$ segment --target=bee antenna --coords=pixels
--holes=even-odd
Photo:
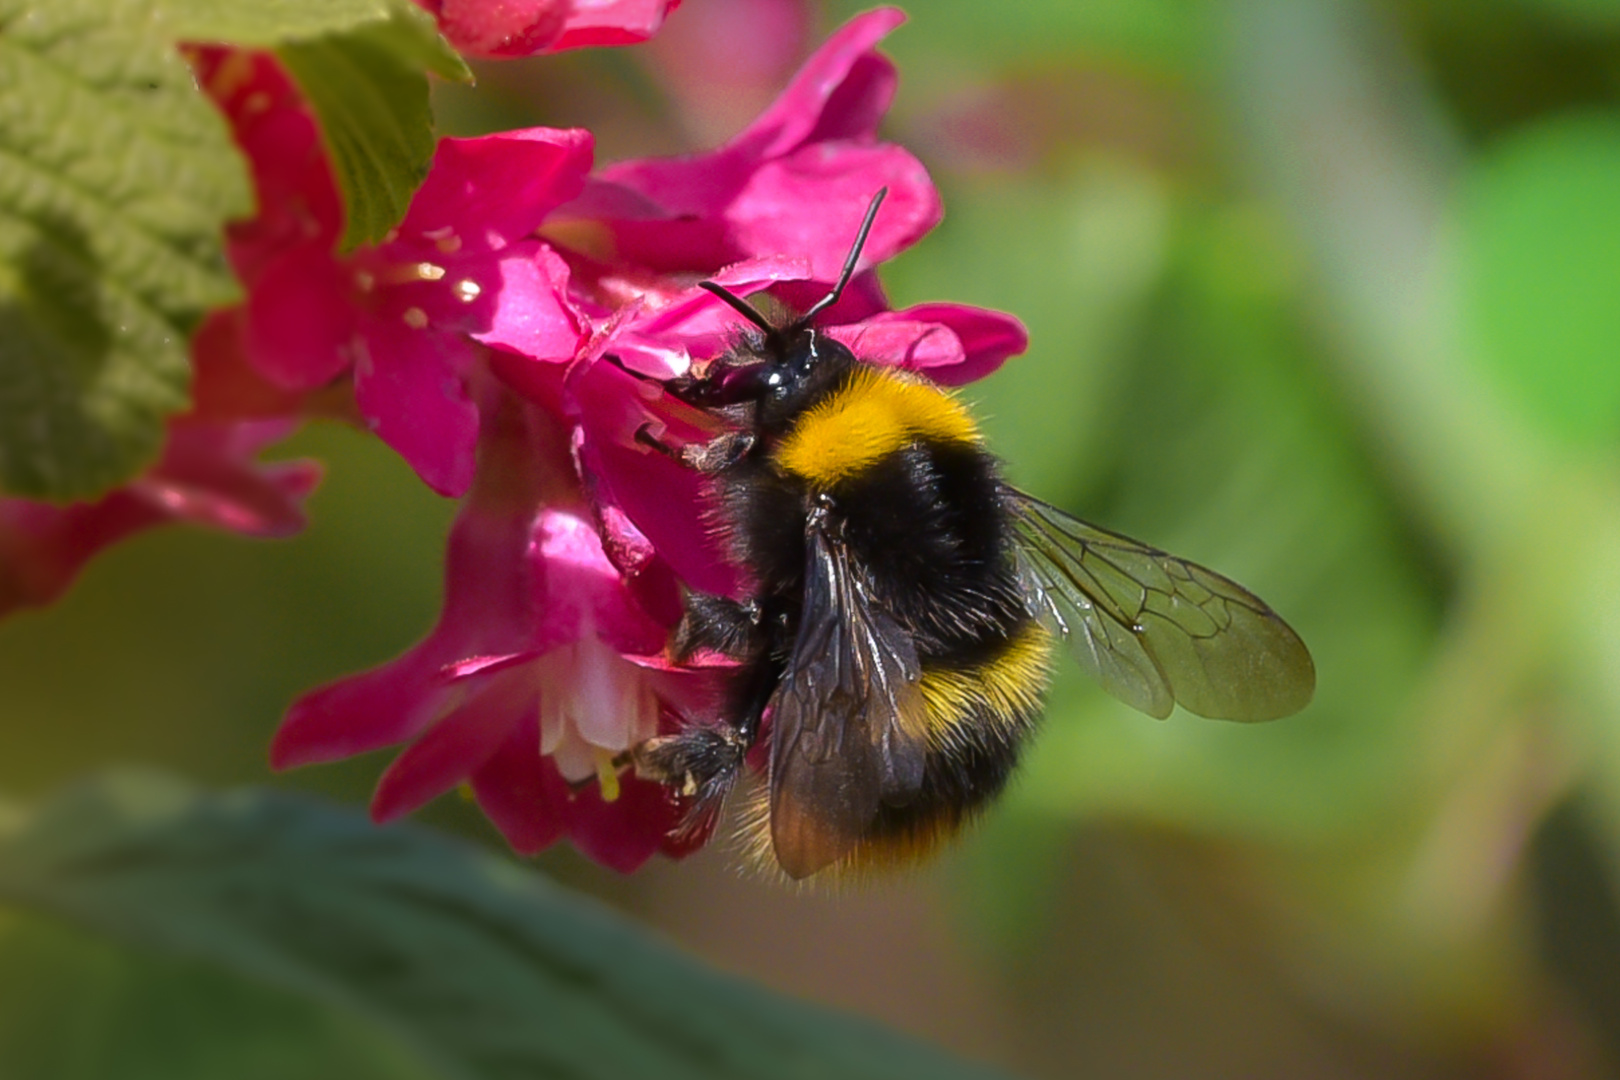
[[[699,281],[699,287],[720,299],[765,333],[769,340],[779,342],[793,337],[807,326],[819,314],[837,301],[855,272],[859,257],[873,225],[878,210],[888,191],[887,186],[878,190],[869,205],[862,223],[837,281],[832,290],[813,305],[788,327],[776,328],[755,308],[745,300],[714,281]]]
[[[699,287],[714,295],[770,336],[776,335],[777,331],[761,313],[746,301],[722,286],[712,281],[701,281]]]
[[[878,210],[888,191],[886,186],[878,190],[871,201],[859,230],[837,281],[832,290],[799,317],[783,334],[790,337],[806,327],[814,317],[837,302],[854,273],[862,250],[873,225]]]

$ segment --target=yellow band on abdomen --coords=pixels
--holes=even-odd
[[[936,746],[946,746],[959,739],[958,730],[989,719],[1010,731],[1019,727],[1040,709],[1050,673],[1052,635],[1040,623],[1033,620],[1012,636],[998,653],[979,664],[957,668],[942,667],[924,668],[920,687],[927,707],[930,738]]]

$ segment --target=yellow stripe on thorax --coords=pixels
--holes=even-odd
[[[776,449],[773,457],[782,469],[816,486],[829,487],[856,475],[919,438],[977,446],[980,434],[967,410],[955,397],[931,384],[886,369],[861,368],[851,378],[848,384],[806,412]]]
[[[957,730],[971,723],[975,714],[984,710],[1009,729],[1019,725],[1039,709],[1050,673],[1051,635],[1040,623],[1032,621],[1010,639],[1000,652],[978,665],[961,668],[930,668],[924,670],[920,688],[928,709],[931,741],[937,746],[949,745],[958,738]]]

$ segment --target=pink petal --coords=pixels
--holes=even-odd
[[[43,606],[56,599],[71,584],[86,563],[104,548],[133,534],[170,520],[162,511],[120,489],[95,503],[62,507],[21,499],[0,499],[0,616],[24,607]]]
[[[555,52],[582,47],[626,45],[648,40],[660,29],[667,14],[679,6],[680,0],[574,0],[563,33],[546,51]]]
[[[869,204],[880,187],[889,189],[861,253],[861,267],[876,266],[911,246],[937,224],[943,215],[942,202],[923,165],[897,145],[818,144],[790,156],[762,163],[725,213],[736,249],[752,255],[777,254],[802,256],[810,260],[812,280],[831,282],[837,279]]]
[[[823,311],[816,321],[817,326],[825,328],[864,320],[889,309],[888,301],[875,270],[858,272],[851,280],[837,302]],[[772,295],[782,302],[789,311],[807,311],[826,295],[829,283],[821,281],[803,281],[799,282],[786,282],[772,288]]]
[[[525,241],[505,250],[497,262],[499,284],[487,326],[471,334],[478,341],[542,361],[565,362],[573,359],[584,339],[582,321],[567,299],[569,273],[567,265],[551,248],[534,241]]]
[[[315,241],[290,250],[268,265],[248,295],[244,347],[249,363],[269,381],[285,389],[303,391],[327,384],[350,365],[346,347],[355,332],[356,314],[351,302],[352,282],[346,270],[332,260],[327,241]]]
[[[1001,312],[953,303],[927,303],[892,313],[893,319],[938,323],[949,328],[959,340],[965,354],[960,364],[949,368],[932,368],[926,373],[936,381],[949,386],[965,385],[992,374],[1009,358],[1026,352],[1028,345],[1028,331],[1017,318]]]
[[[544,652],[532,649],[514,653],[468,657],[444,667],[439,674],[447,681],[455,681],[498,673],[539,658]]]
[[[538,720],[532,715],[509,732],[496,754],[472,774],[472,785],[480,806],[519,855],[534,855],[548,847],[562,836],[567,820],[571,791],[552,763],[539,755]]]
[[[304,411],[305,395],[273,384],[246,359],[246,307],[239,304],[210,311],[193,335],[191,346],[192,368],[192,408],[185,418],[208,420],[237,420],[295,416]]]
[[[355,366],[356,403],[373,431],[406,459],[425,483],[442,495],[455,498],[465,493],[473,480],[479,412],[470,398],[461,373],[472,363],[474,347],[458,336],[413,327],[386,317],[369,319],[364,326],[362,348]]]
[[[171,421],[163,458],[146,474],[95,501],[60,506],[20,499],[0,499],[0,615],[20,607],[48,604],[66,589],[88,561],[105,548],[133,534],[163,523],[184,521],[255,536],[278,537],[295,533],[306,523],[301,504],[320,479],[319,465],[298,460],[263,466],[252,459],[258,450],[292,431],[293,422],[222,422],[187,418]]]
[[[626,774],[621,776],[618,798],[611,802],[604,801],[599,788],[593,784],[576,793],[569,811],[569,835],[576,848],[598,863],[625,874],[633,872],[664,847],[668,834],[680,823],[681,813],[666,787]]]
[[[321,469],[315,462],[284,462],[269,466],[258,466],[249,459],[256,450],[289,434],[295,425],[288,422],[233,423],[190,421],[173,424],[161,465],[129,485],[129,496],[147,502],[165,516],[252,536],[281,537],[295,534],[307,524],[301,503],[320,481]]]
[[[278,770],[353,756],[406,740],[436,719],[449,700],[437,676],[452,652],[443,640],[431,638],[394,660],[363,674],[341,679],[303,695],[289,710],[270,745],[270,764]]]
[[[739,152],[760,159],[786,154],[814,139],[872,138],[878,120],[886,110],[894,92],[893,65],[873,52],[878,42],[906,20],[905,12],[891,6],[864,13],[844,24],[806,62],[773,105],[727,145],[723,152]]]
[[[729,116],[750,120],[774,97],[806,52],[816,14],[810,0],[709,0],[687,8],[639,57],[659,74],[661,83],[687,116],[718,113],[717,121]],[[717,130],[734,131],[740,125],[733,121]]]
[[[438,17],[440,30],[459,52],[479,56],[523,56],[537,52],[554,43],[561,33],[570,6],[568,0],[502,0],[498,3],[487,0],[417,0]]]
[[[297,534],[308,523],[299,503],[318,483],[322,470],[313,461],[281,466],[267,476],[245,471],[217,477],[211,487],[167,477],[146,477],[133,482],[128,489],[131,496],[147,502],[167,516],[251,536],[279,538]]]
[[[193,45],[186,50],[203,89],[214,99],[229,120],[236,141],[248,159],[259,205],[253,218],[231,223],[227,229],[227,245],[232,264],[250,287],[267,264],[287,249],[324,237],[328,247],[342,229],[342,208],[312,114],[292,82],[269,53]]]
[[[932,377],[935,370],[962,364],[965,355],[960,340],[949,328],[937,323],[888,318],[878,315],[863,323],[826,327],[826,333],[847,346],[859,358],[867,362],[927,372]]]
[[[424,239],[451,252],[495,249],[519,240],[537,228],[551,210],[579,194],[592,165],[594,141],[590,132],[580,129],[529,128],[474,138],[448,138],[441,140],[427,178],[414,197],[398,234],[408,240]]]
[[[733,345],[744,322],[732,308],[704,289],[693,287],[677,293],[661,304],[654,304],[655,297],[645,293],[615,312],[609,323],[598,330],[585,354],[593,358],[611,355],[624,367],[658,381],[687,373],[694,359],[709,361]],[[744,298],[773,285],[801,280],[810,270],[804,258],[777,257],[748,260],[716,271],[709,280]],[[635,402],[654,402],[663,397],[651,383],[643,382],[621,400],[637,409],[622,435],[633,440],[635,428],[647,419],[644,407]]]
[[[611,179],[609,175],[624,167],[647,164],[668,163],[670,159],[650,159],[646,161],[629,162],[606,167],[597,174],[587,178],[579,196],[562,206],[552,216],[551,221],[595,221],[599,220],[644,221],[658,220],[667,216],[664,207],[639,187]],[[682,177],[691,175],[691,170],[683,168],[679,173]],[[744,178],[739,169],[738,184]]]
[[[371,805],[372,820],[382,823],[407,814],[458,784],[485,765],[500,750],[509,733],[534,712],[536,692],[524,671],[516,671],[488,686],[463,705],[433,725],[393,761],[380,780]]]
[[[645,335],[676,333],[687,339],[707,337],[718,339],[734,336],[737,328],[738,315],[732,308],[706,289],[693,287],[678,294],[665,306],[648,310],[626,329]],[[784,282],[803,281],[811,276],[811,268],[806,256],[789,254],[752,258],[727,266],[708,276],[707,280],[723,287],[737,296],[745,297]]]
[[[560,417],[565,414],[564,385],[567,373],[563,365],[503,351],[495,351],[489,357],[491,371],[505,384],[547,414]]]
[[[879,313],[860,323],[826,326],[826,333],[848,346],[855,355],[868,362],[896,366],[927,374],[934,381],[947,386],[966,385],[993,372],[1009,357],[1027,348],[1027,333],[1020,322],[1009,315],[963,305],[936,303],[915,306],[904,311]]]
[[[540,514],[535,531],[536,556],[545,566],[543,595],[536,596],[536,610],[543,611],[547,620],[571,626],[577,636],[594,635],[611,645],[616,652],[646,653],[661,650],[668,635],[668,625],[656,622],[641,610],[623,584],[617,568],[608,560],[594,524],[575,514],[549,508]]]

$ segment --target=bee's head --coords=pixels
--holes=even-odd
[[[749,400],[758,400],[773,408],[789,409],[815,397],[817,391],[856,362],[848,348],[810,326],[814,319],[838,300],[855,271],[860,254],[887,189],[880,189],[872,200],[839,277],[832,290],[789,325],[775,326],[747,301],[713,281],[700,282],[700,286],[730,306],[760,330],[761,335],[749,350],[760,362],[746,377]]]
[[[841,343],[817,329],[804,327],[795,330],[791,337],[767,335],[758,351],[763,361],[758,376],[762,421],[770,427],[772,417],[788,418],[821,398],[845,372],[857,362],[853,353]]]

